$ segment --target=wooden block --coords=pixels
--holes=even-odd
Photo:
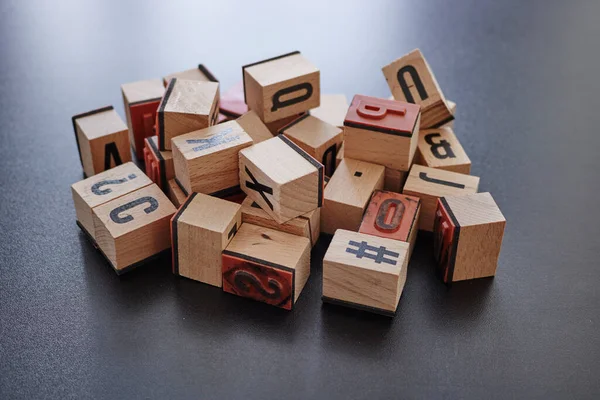
[[[339,150],[337,155],[336,156],[336,168],[337,168],[344,157],[344,144],[342,141],[342,143]]]
[[[307,114],[305,116],[297,119],[280,130],[286,136],[311,156],[322,163],[325,168],[325,175],[331,177],[335,169],[337,153],[343,142],[343,130],[320,119]]]
[[[333,235],[337,229],[344,229],[354,231],[358,231],[364,211],[367,206],[373,191],[383,189],[385,167],[382,166],[352,159],[344,158],[334,173],[325,189],[324,204],[321,216],[321,231]]]
[[[421,111],[422,115],[420,123],[422,129],[439,127],[454,119],[454,117],[439,86],[431,69],[419,49],[416,49],[403,56],[382,68],[383,73],[395,99],[401,101],[421,105]]]
[[[244,83],[244,92],[245,102],[251,110],[256,111],[260,118],[266,123],[275,121],[307,111],[320,105],[320,73],[318,69],[297,51],[243,66],[242,71]]]
[[[156,115],[158,107],[165,91],[160,79],[146,80],[121,85],[122,93],[129,131],[129,137],[131,145],[138,160],[144,159],[144,139],[156,135],[155,128]]]
[[[407,179],[402,193],[415,196],[421,199],[421,211],[419,221],[419,229],[427,231],[433,231],[433,227],[438,198],[448,196],[462,196],[472,194],[477,192],[479,183],[479,177],[472,176],[418,165],[413,165]]]
[[[273,135],[266,126],[260,119],[257,114],[253,111],[249,111],[237,119],[237,121],[244,130],[252,139],[254,144],[256,144],[273,137]]]
[[[324,167],[284,135],[275,137],[241,150],[239,156],[240,185],[243,191],[280,224],[322,206],[323,196]]]
[[[169,222],[176,210],[170,201],[155,184],[147,186],[98,206],[93,209],[94,228],[96,232],[96,239],[100,249],[118,274],[123,273],[142,263],[161,252],[170,248]]]
[[[83,231],[95,241],[96,237],[93,220],[92,211],[94,208],[106,203],[119,197],[137,190],[153,183],[134,163],[129,162],[75,183],[71,187],[76,214],[78,224]]]
[[[170,74],[164,77],[163,78],[163,84],[166,88],[173,77],[174,78],[189,80],[209,82],[219,82],[212,73],[203,64],[199,64],[197,68],[194,68],[179,72]]]
[[[219,107],[220,113],[231,119],[235,119],[247,113],[249,110],[244,98],[244,86],[242,80],[221,95]]]
[[[280,129],[285,126],[299,118],[307,114],[305,113],[301,113],[275,121],[267,123],[264,124],[268,128],[272,135],[276,135],[278,134]]]
[[[359,233],[402,241],[409,243],[409,249],[408,258],[412,254],[418,231],[418,222],[420,210],[420,200],[418,197],[410,196],[384,191],[375,191],[372,196],[364,215],[359,229]]]
[[[478,193],[459,197],[444,197],[439,199],[436,212],[434,232],[434,253],[438,264],[437,271],[445,283],[449,283],[462,280],[494,276],[496,271],[506,220],[489,193]]]
[[[233,238],[241,224],[241,205],[204,194],[192,193],[171,220],[171,239],[173,246],[173,273],[188,278],[222,288],[222,259],[221,254]]]
[[[108,106],[103,108],[76,115],[72,117],[73,126],[81,163],[86,177],[90,177],[124,163],[131,161],[130,145],[126,125],[114,110],[113,106]]]
[[[175,179],[168,180],[168,196],[171,201],[175,206],[176,208],[180,208],[183,203],[187,200],[187,196],[176,181]]]
[[[359,95],[356,95],[352,101],[344,122],[344,129],[345,157],[351,158],[383,165],[389,168],[404,171],[409,171],[417,147],[420,115],[420,107],[414,104]]]
[[[157,111],[157,130],[160,150],[171,150],[171,140],[177,136],[216,125],[218,117],[219,89],[219,84],[214,82],[194,81],[172,78]]]
[[[391,316],[395,315],[400,297],[406,280],[407,270],[409,245],[405,242],[358,233],[340,229],[336,231],[323,260],[323,301]]]
[[[318,239],[320,231],[320,208],[292,219],[282,224],[278,223],[258,205],[255,201],[248,197],[242,202],[242,222],[269,228],[299,236],[308,237],[314,247]]]
[[[405,182],[408,175],[407,171],[394,170],[386,167],[385,169],[384,190],[399,193],[401,193]]]
[[[346,96],[342,94],[336,95],[321,95],[320,106],[309,111],[310,115],[314,116],[331,125],[343,128],[344,120],[349,107]]]
[[[419,141],[415,163],[426,166],[466,174],[470,174],[471,162],[451,128],[447,127],[442,128],[427,130],[421,130],[419,134]]]
[[[450,111],[455,118],[443,125],[441,126],[444,127],[448,127],[452,128],[454,126],[454,122],[456,117],[456,112],[457,104],[454,102],[450,100],[446,100],[448,107],[450,110]]]
[[[223,253],[223,291],[249,298],[289,310],[293,308],[310,274],[310,242],[307,238],[255,225],[244,223]]]
[[[158,136],[153,136],[145,139],[144,158],[145,163],[146,175],[163,190],[167,192],[167,182],[175,177],[174,165],[172,151],[160,151],[158,148]]]
[[[252,145],[252,139],[236,121],[229,121],[218,125],[179,136],[172,140],[175,174],[178,182],[187,194],[194,192],[208,194],[239,185],[238,152],[242,149]]]

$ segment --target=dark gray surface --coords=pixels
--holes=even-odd
[[[0,188],[0,398],[64,397],[129,398],[401,398],[591,398],[599,396],[600,342],[597,328],[600,303],[598,188],[600,130],[600,41],[600,2],[552,1],[388,2],[338,2],[326,6],[303,2],[178,5],[171,2],[127,4],[118,1],[54,2],[3,0],[0,6]],[[69,186],[82,178],[70,117],[74,114],[112,103],[124,117],[119,84],[159,76],[204,62],[222,82],[224,90],[241,79],[242,64],[299,49],[321,69],[322,92],[387,96],[389,92],[380,67],[415,47],[421,47],[448,98],[459,104],[455,131],[473,162],[473,174],[481,177],[480,191],[491,191],[508,221],[497,278],[458,284],[449,290],[434,278],[430,239],[420,236],[396,318],[392,320],[321,304],[320,261],[328,242],[322,240],[314,252],[311,278],[292,314],[171,275],[168,259],[119,278],[102,261],[77,228]]]

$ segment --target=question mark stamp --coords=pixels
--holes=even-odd
[[[111,180],[105,180],[98,182],[92,186],[91,190],[94,194],[99,196],[108,194],[112,192],[112,189],[110,188],[101,189],[102,187],[107,185],[122,184],[128,181],[130,181],[136,178],[136,174],[131,174],[126,177],[121,179]]]

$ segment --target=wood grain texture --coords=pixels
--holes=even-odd
[[[168,181],[167,195],[176,208],[179,208],[185,201],[187,197],[186,195],[175,180],[176,179],[172,179]]]
[[[147,176],[162,189],[166,191],[168,182],[175,177],[174,165],[172,151],[159,150],[158,145],[158,136],[152,136],[144,139],[145,146],[144,149],[144,160]]]
[[[281,128],[302,117],[306,115],[306,111],[301,113],[297,114],[287,117],[274,121],[270,122],[265,122],[265,126],[268,128],[272,135],[277,135]]]
[[[256,144],[273,137],[273,135],[266,126],[260,119],[257,114],[253,111],[247,112],[236,120],[237,122],[252,139],[254,144]]]
[[[444,128],[421,130],[419,133],[419,138],[415,163],[429,167],[442,169],[465,174],[470,174],[471,162],[459,141],[453,131],[451,127],[442,127]]]
[[[476,193],[478,189],[479,181],[479,177],[468,175],[417,165],[413,165],[405,184],[402,193],[415,196],[421,199],[421,211],[419,223],[419,229],[427,231],[433,231],[433,227],[438,198],[448,196],[461,196]]]
[[[171,79],[174,78],[189,80],[208,82],[212,82],[214,80],[205,74],[200,68],[196,67],[185,70],[169,74],[163,77],[163,85],[166,87]]]
[[[333,235],[337,229],[343,229],[357,231],[360,225],[363,213],[374,190],[383,190],[385,168],[382,166],[352,159],[344,158],[341,162],[325,188],[324,203],[321,218],[321,231]]]
[[[370,308],[377,312],[383,311],[391,314],[395,313],[406,279],[409,247],[408,243],[340,229],[336,231],[323,260],[323,297],[340,301],[352,307],[359,307]]]
[[[400,171],[385,167],[385,171],[384,186],[384,190],[399,193],[401,193],[405,182],[408,175],[408,171]]]
[[[343,123],[349,107],[347,97],[343,94],[321,94],[320,106],[309,111],[309,114],[327,123],[340,128],[343,128]]]

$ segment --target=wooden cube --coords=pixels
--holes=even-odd
[[[469,175],[471,167],[471,162],[451,128],[447,127],[442,128],[427,130],[421,130],[419,134],[419,142],[415,159],[415,163],[433,168],[437,168]]]
[[[170,200],[165,196],[157,185],[152,184],[112,200],[93,209],[93,217],[96,234],[96,240],[100,249],[116,272],[121,274],[143,263],[152,257],[171,247],[171,243],[169,231],[169,222],[176,210]]]
[[[385,166],[389,168],[404,171],[409,171],[417,147],[420,115],[420,106],[408,103],[365,96],[356,95],[352,101],[344,122],[344,152],[345,157],[369,162]]]
[[[442,197],[438,201],[434,227],[434,253],[438,264],[437,270],[443,281],[447,283],[463,280],[494,276],[496,271],[506,220],[489,193],[479,193],[458,197]]]
[[[275,137],[241,150],[239,156],[240,185],[243,191],[274,219],[280,224],[313,210],[322,206],[323,199],[324,167],[284,135]]]
[[[174,78],[171,79],[157,112],[157,130],[160,150],[171,150],[171,140],[177,136],[216,125],[218,116],[219,92],[219,84],[214,82],[194,81]]]
[[[344,142],[342,142],[342,143],[339,150],[337,155],[336,156],[336,168],[338,167],[344,157]]]
[[[222,287],[222,259],[221,254],[233,238],[241,224],[241,205],[204,194],[192,193],[171,220],[171,239],[173,246],[173,270],[174,274],[219,287]]]
[[[236,120],[238,123],[244,130],[252,139],[254,144],[256,144],[268,139],[272,138],[273,136],[269,130],[254,111],[249,111],[240,117]]]
[[[359,230],[360,233],[397,240],[409,243],[409,258],[416,242],[420,209],[420,199],[417,197],[384,191],[375,191],[364,214]]]
[[[267,228],[244,223],[223,253],[223,291],[289,310],[293,308],[310,274],[310,239]]]
[[[431,69],[419,49],[416,49],[403,56],[382,68],[383,73],[395,99],[406,102],[421,105],[421,128],[437,128],[451,121],[454,117],[439,86]]]
[[[323,260],[323,301],[390,316],[395,315],[400,297],[406,280],[407,270],[409,245],[405,242],[358,233],[340,229],[336,231]]]
[[[340,128],[343,128],[344,120],[349,107],[346,96],[342,94],[332,95],[326,95],[321,95],[320,106],[309,111],[310,115],[318,118],[327,123]]]
[[[337,229],[342,229],[354,231],[358,231],[364,211],[367,206],[373,191],[383,189],[385,168],[382,166],[348,158],[344,158],[331,178],[325,189],[324,202],[321,218],[321,231],[328,234],[334,234]]]
[[[399,193],[401,193],[405,182],[408,175],[407,171],[394,170],[386,167],[385,169],[384,190]]]
[[[282,224],[278,223],[258,205],[255,201],[248,197],[241,204],[242,222],[269,228],[288,233],[308,238],[314,247],[319,237],[320,231],[320,208],[316,208],[315,210],[292,219]]]
[[[163,84],[166,88],[173,77],[174,78],[189,80],[209,82],[218,82],[214,75],[209,71],[207,67],[200,63],[197,68],[194,68],[179,72],[170,74],[164,77],[163,78]]]
[[[307,111],[320,105],[320,71],[297,51],[283,55],[243,66],[242,71],[244,83],[244,92],[245,102],[251,110],[255,111],[264,122],[271,122]]]
[[[162,151],[158,149],[158,136],[153,136],[145,139],[144,156],[146,175],[163,190],[167,192],[168,181],[175,177],[173,156],[171,151]]]
[[[282,127],[283,127],[303,116],[307,114],[304,112],[305,113],[301,113],[293,115],[289,117],[283,118],[279,120],[274,121],[265,123],[265,126],[268,128],[272,135],[277,135]]]
[[[446,100],[448,107],[450,110],[450,111],[455,118],[445,124],[444,124],[440,127],[448,127],[452,128],[453,127],[456,116],[456,112],[457,104],[454,102],[450,100]]]
[[[247,113],[249,110],[244,98],[244,85],[242,80],[221,95],[219,107],[220,113],[231,119],[235,119]]]
[[[402,193],[405,194],[415,196],[421,199],[421,211],[419,221],[419,229],[431,232],[433,227],[438,198],[448,196],[462,196],[472,194],[477,192],[479,183],[479,177],[473,176],[417,165],[413,165],[407,179]]]
[[[331,177],[336,167],[336,159],[337,153],[343,142],[343,130],[320,119],[307,114],[305,116],[297,119],[281,129],[280,132],[284,134],[297,145],[314,158],[322,163],[325,168],[325,175]]]
[[[178,136],[172,140],[175,172],[177,180],[187,194],[194,192],[209,194],[221,190],[239,185],[238,152],[242,149],[252,145],[252,139],[236,121],[229,121],[215,126]]]
[[[126,163],[76,183],[71,186],[73,199],[75,207],[78,226],[95,242],[96,238],[96,234],[94,226],[92,209],[126,194],[133,192],[153,183],[133,162]]]
[[[144,159],[144,139],[156,135],[155,128],[156,115],[158,107],[165,91],[160,79],[146,80],[121,85],[122,93],[129,131],[129,137],[131,145],[138,160]]]
[[[114,110],[113,106],[108,106],[103,108],[76,115],[72,117],[73,126],[81,163],[86,177],[90,177],[124,163],[131,161],[130,145],[126,125]]]
[[[183,203],[187,200],[187,196],[176,181],[175,179],[168,180],[168,185],[167,194],[169,198],[176,208],[180,208]]]

